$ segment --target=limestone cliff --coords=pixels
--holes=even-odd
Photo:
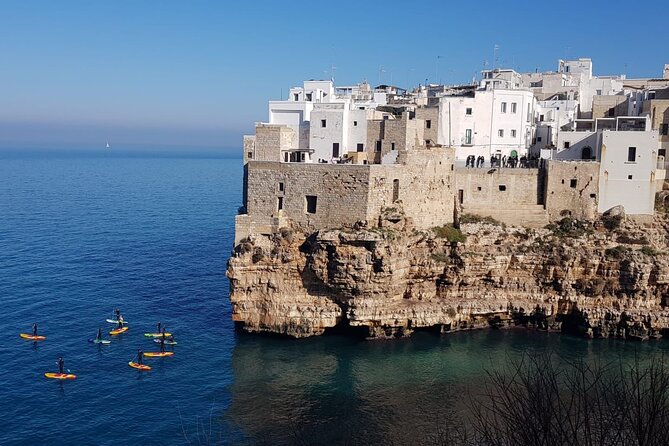
[[[401,217],[387,218],[381,228],[358,227],[304,234],[284,229],[270,237],[258,236],[244,240],[235,249],[228,265],[234,319],[242,329],[251,332],[268,332],[300,337],[319,335],[332,328],[351,330],[368,337],[407,336],[415,329],[428,328],[444,332],[490,326],[500,327],[520,325],[582,333],[598,337],[618,336],[643,339],[660,335],[669,325],[669,312],[666,307],[669,290],[669,256],[665,255],[669,237],[669,220],[659,216],[644,223],[628,221],[608,223],[583,223],[566,218],[558,224],[539,230],[507,227],[489,219],[461,218],[460,229],[445,227],[425,232],[414,231]]]

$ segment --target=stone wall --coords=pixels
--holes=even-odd
[[[592,118],[601,118],[623,116],[628,116],[629,106],[628,97],[620,95],[602,95],[600,96],[593,96],[593,102],[592,109],[593,107]],[[613,109],[613,115],[610,114],[611,109]]]
[[[296,135],[294,130],[289,127],[283,125],[263,124],[256,124],[255,147],[255,160],[262,161],[281,161],[281,151],[291,149],[295,143]]]
[[[423,139],[432,143],[430,144],[437,144],[438,139],[439,119],[439,107],[416,107],[415,114],[416,119],[422,120],[424,124]]]
[[[455,191],[461,204],[465,206],[484,206],[494,208],[508,208],[515,205],[535,205],[542,204],[543,196],[543,188],[539,169],[493,169],[455,168]]]
[[[402,164],[388,165],[370,165],[369,211],[368,218],[370,222],[378,219],[379,213],[386,209],[395,209],[408,217],[416,228],[422,230],[452,222],[454,210],[453,176],[454,149],[450,148],[435,147],[427,149],[399,152],[398,162]]]
[[[398,151],[411,150],[424,145],[424,121],[416,119],[410,119],[408,113],[404,113],[400,119],[368,120],[367,125],[368,132],[366,148],[370,162],[379,164],[384,156],[392,151]],[[379,151],[379,140],[381,145]]]
[[[269,218],[282,217],[288,218],[295,226],[308,230],[348,226],[356,222],[367,218],[367,202],[369,178],[369,167],[362,165],[319,164],[262,162],[255,161],[247,163],[246,178],[247,190],[245,208],[249,218],[261,225]],[[307,196],[316,197],[315,212],[307,212]],[[282,209],[278,210],[280,200]]]
[[[597,218],[598,190],[600,163],[591,161],[563,161],[549,160],[547,170],[547,182],[545,204],[550,220],[558,220],[566,215],[578,219],[592,220]]]
[[[255,159],[255,135],[243,135],[243,163],[246,164],[250,160]]]

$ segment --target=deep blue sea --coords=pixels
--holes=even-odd
[[[368,342],[332,336],[297,341],[235,334],[231,320],[225,266],[232,245],[234,216],[241,202],[241,163],[240,159],[126,156],[109,153],[90,155],[76,154],[0,155],[0,338],[0,445],[64,445],[290,444],[387,443],[404,444],[403,438],[417,439],[432,427],[442,410],[462,405],[466,389],[479,384],[488,370],[527,351],[552,350],[565,359],[613,357],[667,350],[668,342],[637,344],[615,341],[589,340],[525,331],[480,331],[441,336],[421,332],[406,341]],[[144,374],[127,366],[139,348],[150,352],[158,347],[142,335],[153,330],[160,320],[177,339],[173,358],[145,359],[154,369]],[[100,326],[107,331],[113,327],[105,322],[116,306],[121,309],[131,329],[104,347],[87,343]],[[42,373],[57,370],[56,359],[62,354],[66,368],[79,375],[76,381],[58,382],[45,379]],[[18,338],[36,322],[47,340],[36,344]]]

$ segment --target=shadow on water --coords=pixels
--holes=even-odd
[[[487,371],[497,369],[525,354],[555,353],[560,361],[593,360],[603,354],[613,357],[630,358],[638,351],[666,351],[668,347],[661,343],[641,345],[612,340],[589,340],[550,333],[518,330],[503,331],[483,330],[439,336],[430,332],[418,333],[407,339],[368,342],[348,337],[332,336],[299,340],[239,335],[233,354],[232,366],[235,378],[230,388],[231,404],[223,419],[229,437],[238,442],[282,444],[413,444],[429,437],[440,423],[455,413],[466,414],[470,403],[468,395],[484,383]]]

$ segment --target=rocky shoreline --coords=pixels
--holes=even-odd
[[[618,215],[594,222],[582,222],[567,217],[543,229],[508,227],[491,219],[462,215],[455,227],[448,225],[428,231],[416,231],[408,218],[388,212],[377,227],[369,228],[362,222],[354,227],[311,232],[285,228],[270,236],[254,236],[241,241],[235,248],[228,264],[233,318],[238,328],[246,332],[279,334],[297,338],[320,335],[329,331],[339,331],[373,339],[406,337],[416,330],[432,330],[444,333],[481,328],[531,327],[598,338],[612,337],[643,340],[661,337],[669,328],[667,301],[669,290],[669,220],[662,214],[641,222]]]

